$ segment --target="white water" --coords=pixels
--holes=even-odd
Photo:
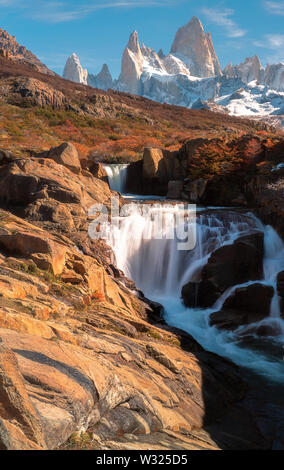
[[[110,189],[117,192],[122,193],[125,191],[126,180],[127,176],[127,169],[128,165],[126,164],[104,164],[103,166],[107,174],[109,182]]]
[[[180,295],[183,285],[191,280],[196,280],[202,268],[213,251],[226,244],[230,244],[239,237],[257,230],[264,231],[265,252],[264,265],[264,284],[271,285],[276,289],[276,279],[278,272],[284,270],[284,244],[275,231],[269,226],[263,226],[260,221],[250,214],[246,215],[227,210],[217,210],[206,213],[201,211],[196,218],[196,232],[197,240],[195,249],[191,251],[177,251],[177,237],[171,240],[163,239],[159,240],[153,239],[153,230],[154,210],[143,216],[135,208],[131,215],[121,218],[119,228],[112,229],[109,236],[109,242],[115,253],[118,267],[123,270],[150,299],[160,302],[165,307],[165,319],[168,324],[182,329],[188,332],[206,349],[228,358],[237,364],[257,370],[258,372],[278,381],[284,377],[284,361],[245,347],[240,344],[240,335],[246,333],[246,328],[241,328],[238,335],[230,332],[222,331],[209,325],[209,317],[211,313],[220,310],[225,300],[238,286],[228,289],[212,308],[206,310],[185,308],[180,299]],[[275,293],[271,306],[271,316],[262,323],[276,324],[279,331],[278,337],[273,339],[283,343],[284,339],[284,322],[280,317],[279,297]],[[169,232],[173,229],[175,222],[172,214],[174,210],[173,206],[160,209],[163,221]],[[195,220],[188,218],[188,225],[193,225]],[[241,286],[250,285],[252,281]]]

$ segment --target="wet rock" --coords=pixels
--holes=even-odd
[[[210,319],[210,323],[212,326],[216,326],[221,329],[234,330],[240,326],[258,322],[269,316],[271,303],[274,292],[273,287],[255,283],[249,286],[236,289],[229,298],[225,301],[221,311],[211,314]]]
[[[257,280],[263,278],[263,257],[264,253],[263,238],[263,233],[259,232],[246,236],[241,237],[235,241],[232,245],[226,245],[215,251],[210,257],[207,264],[202,271],[202,280],[211,281],[218,291],[222,293],[230,287],[253,280]]]
[[[190,282],[184,286],[183,286],[181,295],[184,303],[186,307],[191,308],[207,308],[213,305],[218,300],[219,296],[219,292],[216,291],[214,284],[209,281],[203,281],[199,282]]]
[[[182,293],[183,300],[186,306],[205,307],[211,307],[221,295],[230,287],[247,282],[251,280],[261,280],[263,276],[264,235],[260,231],[252,234],[238,238],[232,245],[226,245],[213,252],[201,273],[201,281],[197,283],[190,283],[184,286]]]

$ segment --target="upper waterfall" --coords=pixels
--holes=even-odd
[[[110,189],[117,192],[121,193],[125,192],[127,173],[128,164],[104,164],[103,166],[107,174],[109,182]]]

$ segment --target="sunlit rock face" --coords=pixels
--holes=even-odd
[[[193,17],[189,23],[179,29],[176,35],[171,49],[171,53],[183,59],[183,61],[187,64],[190,71],[193,76],[204,78],[222,74],[221,68],[215,51],[210,33],[205,34],[202,24],[198,18]]]
[[[64,78],[72,81],[77,83],[81,83],[87,85],[88,71],[83,69],[81,65],[80,61],[78,57],[74,52],[67,60],[64,70],[63,75]]]

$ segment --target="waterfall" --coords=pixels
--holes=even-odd
[[[200,273],[212,253],[217,249],[227,244],[231,244],[239,237],[257,231],[264,232],[265,255],[264,260],[264,280],[259,282],[274,286],[275,292],[271,305],[271,316],[263,322],[277,322],[283,335],[272,340],[279,340],[283,345],[284,333],[284,322],[280,316],[280,304],[276,288],[276,280],[278,272],[284,270],[284,244],[272,227],[263,225],[258,219],[251,214],[240,213],[230,210],[204,210],[197,213],[196,218],[189,218],[187,224],[196,227],[196,245],[194,249],[189,251],[178,251],[177,246],[178,241],[175,234],[170,240],[165,237],[158,239],[153,238],[155,213],[155,206],[143,215],[134,209],[128,216],[120,218],[120,225],[110,229],[108,243],[113,247],[118,267],[130,278],[134,280],[137,286],[150,299],[160,302],[165,308],[165,318],[168,324],[187,331],[206,349],[231,359],[237,364],[257,370],[261,373],[277,379],[280,375],[284,376],[284,363],[281,356],[281,360],[275,360],[267,357],[260,352],[239,346],[240,337],[236,338],[235,333],[219,330],[209,325],[209,317],[211,313],[218,311],[229,296],[236,288],[246,286],[255,282],[255,280],[245,284],[228,289],[212,308],[203,310],[197,308],[193,309],[185,308],[181,301],[180,297],[182,286],[191,280],[197,280]],[[167,232],[175,231],[175,218],[170,216],[174,211],[173,206],[161,206],[160,215]]]
[[[109,182],[110,189],[117,192],[122,193],[125,191],[128,164],[104,164],[103,166],[107,174]]]

